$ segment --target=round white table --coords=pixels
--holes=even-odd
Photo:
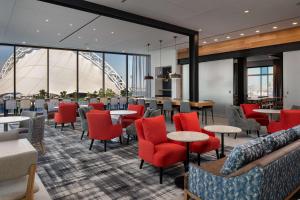
[[[281,110],[271,109],[255,109],[252,111],[259,113],[267,114],[269,116],[269,120],[272,120],[272,115],[275,114],[280,114]]]
[[[233,134],[240,133],[243,131],[240,128],[231,126],[223,125],[209,125],[211,126],[206,126],[205,125],[204,130],[211,132],[213,132],[221,134],[221,149],[220,158],[225,157],[224,148],[224,134]]]
[[[0,117],[0,124],[4,124],[4,131],[8,131],[8,124],[11,123],[15,123],[28,120],[30,119],[30,117],[22,116],[9,116],[7,117]]]
[[[127,110],[111,110],[110,113],[112,115],[124,116],[128,115],[132,115],[137,113],[137,111]]]
[[[187,172],[189,168],[189,152],[190,144],[191,142],[206,141],[209,139],[209,136],[206,134],[200,132],[186,131],[175,131],[177,132],[172,132],[167,134],[167,138],[175,141],[182,142],[186,143],[186,157],[185,172]],[[184,176],[180,176],[175,178],[175,185],[180,188],[183,188],[184,184]]]

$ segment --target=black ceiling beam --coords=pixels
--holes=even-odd
[[[189,29],[168,23],[150,18],[138,15],[117,9],[86,1],[82,0],[38,0],[40,1],[49,3],[82,11],[113,18],[142,25],[163,30],[172,32],[188,36],[192,36],[199,33],[197,31]]]

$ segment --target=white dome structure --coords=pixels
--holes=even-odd
[[[42,89],[46,90],[47,86],[47,49],[36,49],[19,47],[17,48],[16,57],[17,62],[16,67],[16,90],[23,96],[30,96],[38,93]],[[59,94],[63,91],[67,91],[67,93],[72,93],[76,91],[76,51],[49,50],[49,89],[51,94]],[[83,52],[79,52],[79,91],[84,93],[98,91],[102,88],[102,59],[97,53]],[[11,93],[13,86],[13,55],[11,55],[2,68],[0,74],[0,94]],[[126,83],[118,73],[107,63],[105,63],[105,88],[111,88],[117,95],[122,90],[126,88]]]

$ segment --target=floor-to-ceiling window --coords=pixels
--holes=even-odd
[[[0,45],[0,98],[3,99],[13,98],[14,92],[14,47],[12,46],[4,46]]]
[[[126,96],[126,55],[105,53],[105,93],[107,97],[120,96],[118,95],[125,96]]]
[[[61,97],[62,98],[76,98],[76,93],[77,87],[76,89],[77,81],[77,55],[76,51],[50,49],[49,52],[49,89],[50,97],[57,96]]]
[[[45,98],[47,93],[47,49],[34,48],[26,47],[17,47],[16,50],[16,92],[18,96],[25,97]]]
[[[79,69],[79,98],[87,97],[92,98],[100,96],[100,97],[103,96],[103,55],[102,53],[88,52],[83,52],[79,51],[79,63],[78,61]]]
[[[273,96],[273,66],[267,66],[263,67],[256,67],[248,68],[247,73],[248,71],[248,95],[249,97],[268,96]]]

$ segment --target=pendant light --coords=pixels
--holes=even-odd
[[[170,77],[172,79],[180,79],[181,78],[181,74],[177,74],[176,71],[176,67],[175,69],[175,73],[171,74]],[[176,41],[177,37],[178,36],[174,36],[174,42],[176,44],[174,44],[176,56],[177,54],[177,47],[176,49],[177,45],[176,47],[177,43]],[[177,61],[177,58],[176,59]]]
[[[161,57],[162,44],[162,40],[159,40],[160,44],[160,67],[159,67],[161,71],[159,75],[157,75],[157,79],[165,79],[165,75],[164,77],[162,70]]]
[[[151,69],[148,69],[148,73],[144,78],[144,80],[152,80],[153,79],[153,75],[152,77],[149,72]],[[148,55],[149,53],[150,43],[148,43],[147,45]],[[148,59],[149,59],[149,58],[148,57]]]

